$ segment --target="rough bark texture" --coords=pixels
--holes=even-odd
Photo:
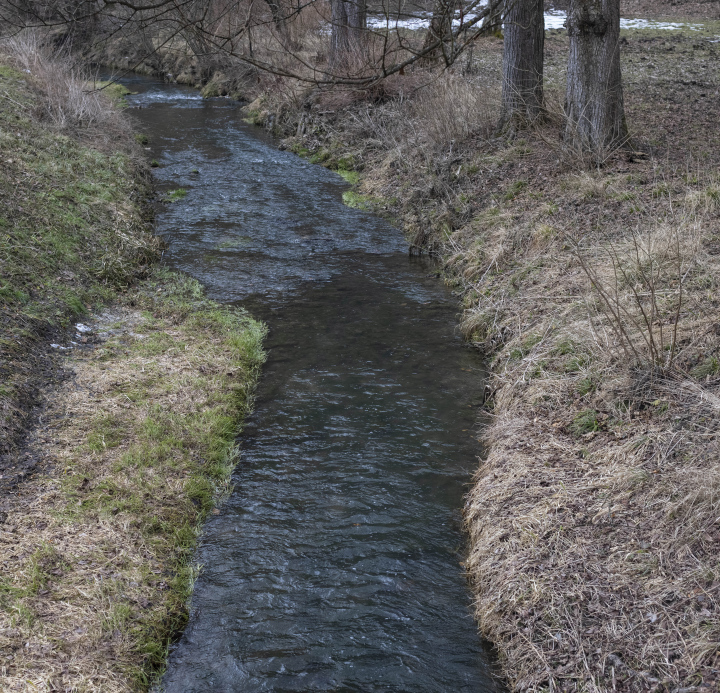
[[[502,99],[503,113],[501,125],[505,126],[509,124],[515,126],[534,121],[541,115],[543,108],[543,62],[544,40],[544,7],[543,0],[511,0],[507,5],[505,18]]]
[[[353,59],[361,59],[363,54],[366,36],[367,19],[366,0],[331,0],[331,23],[332,27],[329,63],[332,68],[349,66]]]
[[[570,41],[570,52],[567,77],[566,106],[566,141],[580,149],[598,154],[623,143],[628,138],[624,112],[619,46],[620,24],[619,0],[572,0],[568,15],[567,24]]]

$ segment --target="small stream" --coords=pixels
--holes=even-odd
[[[464,346],[456,330],[457,301],[442,287],[429,260],[409,257],[400,232],[375,216],[343,206],[341,196],[347,186],[338,175],[278,149],[262,132],[243,123],[238,105],[225,99],[203,100],[192,90],[138,77],[123,80],[137,95],[129,98],[141,130],[149,135],[160,191],[184,188],[189,194],[159,213],[158,230],[171,244],[165,261],[201,281],[215,300],[244,307],[269,324],[268,361],[261,378],[255,412],[241,437],[242,457],[234,476],[235,490],[218,515],[211,516],[196,555],[203,568],[195,587],[189,625],[171,654],[163,685],[168,693],[202,691],[391,691],[416,692],[496,691],[485,650],[477,632],[462,571],[463,543],[460,509],[478,457],[477,420],[484,373],[479,357]]]

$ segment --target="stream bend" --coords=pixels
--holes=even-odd
[[[460,507],[478,457],[477,418],[483,375],[481,359],[463,345],[456,329],[456,301],[435,277],[430,261],[408,257],[401,233],[376,217],[341,204],[346,184],[338,175],[274,147],[261,133],[243,123],[237,105],[225,99],[204,100],[194,91],[137,77],[124,81],[138,95],[128,97],[141,130],[149,135],[160,191],[184,188],[189,194],[158,214],[159,232],[170,242],[167,263],[201,280],[214,300],[243,306],[269,324],[268,362],[260,382],[256,410],[241,438],[242,458],[234,476],[235,490],[218,514],[209,519],[196,558],[204,566],[194,590],[189,626],[171,654],[163,686],[168,693],[199,691],[495,691],[487,657],[477,633],[460,564],[463,554]]]

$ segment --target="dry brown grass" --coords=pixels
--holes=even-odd
[[[138,308],[120,307],[97,318],[94,324],[103,341],[97,348],[77,352],[67,363],[73,374],[57,393],[50,393],[43,425],[36,431],[29,447],[43,460],[48,472],[21,486],[18,497],[2,502],[7,519],[0,527],[0,688],[4,691],[95,691],[112,692],[145,690],[163,663],[169,639],[182,627],[195,569],[190,555],[204,516],[227,489],[236,456],[234,437],[249,406],[262,353],[263,328],[247,318],[202,301],[198,284],[163,274],[130,299]]]
[[[69,52],[53,48],[48,37],[43,37],[39,32],[28,30],[0,42],[0,50],[8,63],[29,75],[37,92],[34,117],[63,133],[80,137],[85,141],[89,140],[98,148],[128,149],[126,142],[132,142],[129,124],[121,115],[109,96],[102,91],[93,89],[90,72],[80,61]]]
[[[649,191],[638,226],[629,230],[608,221],[599,226],[608,193],[620,182],[608,174],[580,179],[569,173],[565,189],[596,206],[594,230],[586,232],[564,219],[515,217],[515,228],[486,224],[480,253],[467,243],[456,250],[454,263],[473,298],[465,318],[465,331],[493,356],[493,416],[484,437],[488,450],[467,503],[466,518],[472,546],[467,567],[477,595],[477,613],[482,630],[498,647],[513,690],[626,691],[697,689],[692,686],[717,685],[720,602],[720,565],[717,554],[720,477],[717,471],[718,337],[713,328],[720,260],[706,249],[713,241],[718,216],[696,201],[713,188],[689,189],[677,199],[659,199]],[[657,313],[650,313],[651,294],[645,278],[654,271]],[[665,328],[659,362],[647,338],[659,342]],[[677,367],[668,368],[670,349],[676,349]],[[526,240],[519,247],[506,239],[513,234]],[[609,310],[601,291],[606,291],[617,314]]]

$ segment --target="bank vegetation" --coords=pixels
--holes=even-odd
[[[237,459],[236,436],[252,404],[253,390],[263,358],[264,327],[239,309],[228,309],[208,300],[197,282],[156,266],[163,243],[152,234],[147,166],[114,99],[99,91],[67,53],[54,51],[30,33],[2,44],[0,59],[0,360],[0,432],[0,688],[4,691],[145,691],[163,668],[168,646],[184,625],[195,571],[191,556],[204,519],[229,490],[230,473]]]
[[[114,15],[103,38],[87,44],[87,55],[124,69],[135,68],[203,88],[208,97],[228,94],[247,99],[246,118],[283,139],[281,145],[343,174],[353,184],[347,202],[388,216],[406,231],[412,252],[430,252],[441,260],[445,280],[457,293],[467,342],[487,356],[490,373],[485,389],[487,423],[481,435],[486,450],[465,508],[470,543],[467,567],[481,632],[496,648],[503,675],[512,691],[716,691],[720,666],[720,583],[717,448],[720,375],[720,331],[717,326],[720,198],[717,57],[718,24],[703,20],[700,4],[690,22],[671,31],[652,27],[620,31],[618,3],[603,2],[589,24],[581,22],[584,3],[577,2],[569,32],[554,30],[524,35],[511,47],[487,14],[468,27],[448,3],[408,11],[405,17],[425,24],[402,23],[388,9],[384,31],[365,19],[333,19],[333,4],[310,3],[308,13],[289,13],[279,27],[271,3],[255,5],[232,50],[194,43],[213,34],[211,25],[165,15],[161,23]],[[373,33],[359,56],[345,45],[346,60],[336,60],[338,29],[368,29]],[[588,79],[592,99],[604,102],[593,119],[567,97]],[[593,67],[589,44],[579,45],[585,26],[607,58]],[[507,74],[528,58],[533,67],[528,83]],[[677,6],[645,3],[650,12],[678,14]]]

